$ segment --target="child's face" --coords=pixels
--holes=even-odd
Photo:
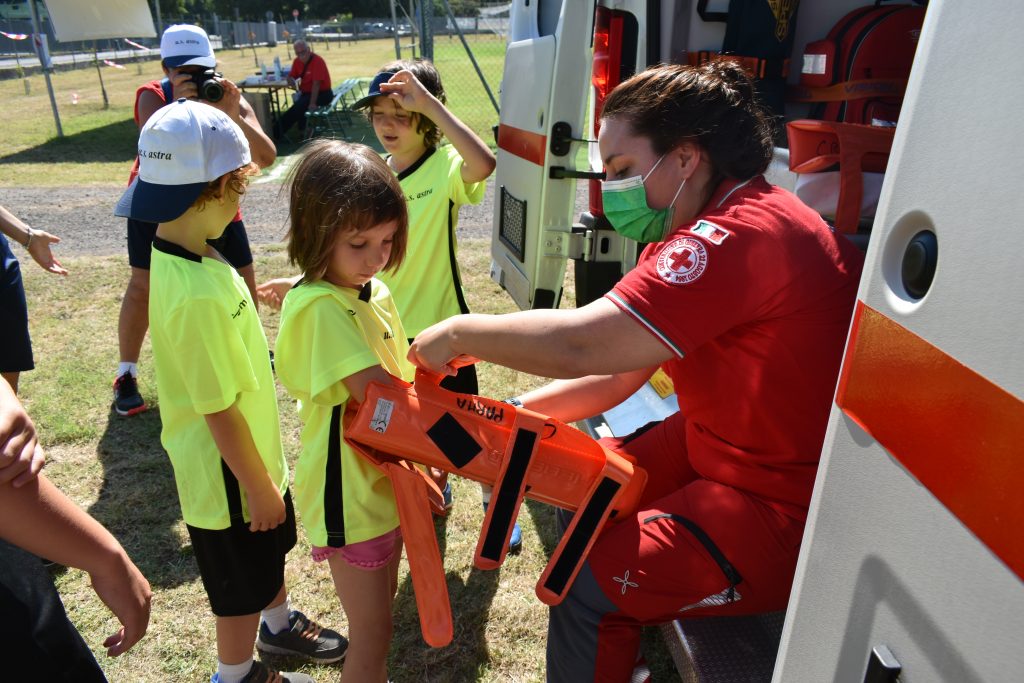
[[[339,234],[334,244],[332,255],[325,274],[324,279],[337,286],[359,289],[384,268],[390,257],[393,241],[397,228],[397,221],[391,221],[360,232],[350,231]]]
[[[382,96],[376,98],[371,105],[371,119],[375,134],[385,150],[393,155],[412,154],[418,155],[425,151],[424,135],[417,130],[418,120],[418,115],[408,111],[392,99]]]

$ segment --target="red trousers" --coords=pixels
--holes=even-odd
[[[698,477],[688,462],[684,433],[685,419],[677,414],[636,436],[602,441],[606,447],[631,454],[650,475],[639,510],[633,517],[608,526],[595,543],[584,566],[564,602],[550,610],[547,653],[548,681],[562,683],[628,683],[638,651],[642,626],[667,622],[681,617],[738,615],[784,609],[788,600],[804,525],[803,521],[780,513],[773,506],[743,491]]]

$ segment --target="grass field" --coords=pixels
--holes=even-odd
[[[133,120],[135,91],[141,84],[164,77],[158,60],[133,63],[123,59],[124,69],[100,67],[110,107],[104,107],[100,78],[95,67],[53,73],[53,87],[65,137],[58,139],[48,93],[42,74],[28,77],[28,95],[24,79],[0,80],[0,99],[4,104],[5,145],[0,154],[0,186],[48,186],[125,182],[136,152],[137,128]],[[450,108],[489,144],[494,143],[491,127],[497,123],[497,114],[457,38],[438,37],[435,43],[435,61],[444,78]],[[314,49],[326,59],[334,83],[350,77],[372,77],[383,63],[394,59],[394,42],[390,38],[341,43],[314,43]],[[228,79],[239,80],[259,70],[259,62],[271,65],[276,55],[286,67],[292,62],[283,42],[274,48],[236,49],[218,51],[219,68]],[[501,75],[505,44],[496,36],[483,34],[467,38],[496,98]]]

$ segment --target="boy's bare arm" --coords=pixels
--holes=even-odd
[[[26,550],[64,565],[81,569],[89,573],[93,589],[122,624],[122,628],[103,641],[109,656],[117,656],[128,650],[144,636],[148,626],[152,593],[149,583],[133,563],[117,540],[98,522],[79,508],[42,475],[23,487],[15,489],[10,483],[0,484],[0,537]]]
[[[483,181],[492,174],[496,165],[495,156],[484,142],[424,87],[410,71],[403,70],[396,73],[387,83],[381,84],[381,92],[393,96],[404,109],[418,113],[429,118],[448,139],[463,159],[461,174],[464,182],[471,183]]]
[[[254,111],[249,103],[242,97],[239,89],[232,81],[222,80],[225,92],[224,96],[218,103],[210,103],[231,117],[242,130],[249,144],[252,161],[262,168],[270,166],[276,160],[276,148],[273,142],[264,132]]]
[[[204,416],[223,459],[246,492],[251,520],[250,531],[263,531],[273,529],[285,520],[286,512],[283,499],[275,483],[271,479],[261,458],[248,425],[236,402],[226,410]]]

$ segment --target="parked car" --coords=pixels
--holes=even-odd
[[[361,33],[375,35],[391,35],[394,30],[392,26],[382,22],[364,22],[360,30]]]

